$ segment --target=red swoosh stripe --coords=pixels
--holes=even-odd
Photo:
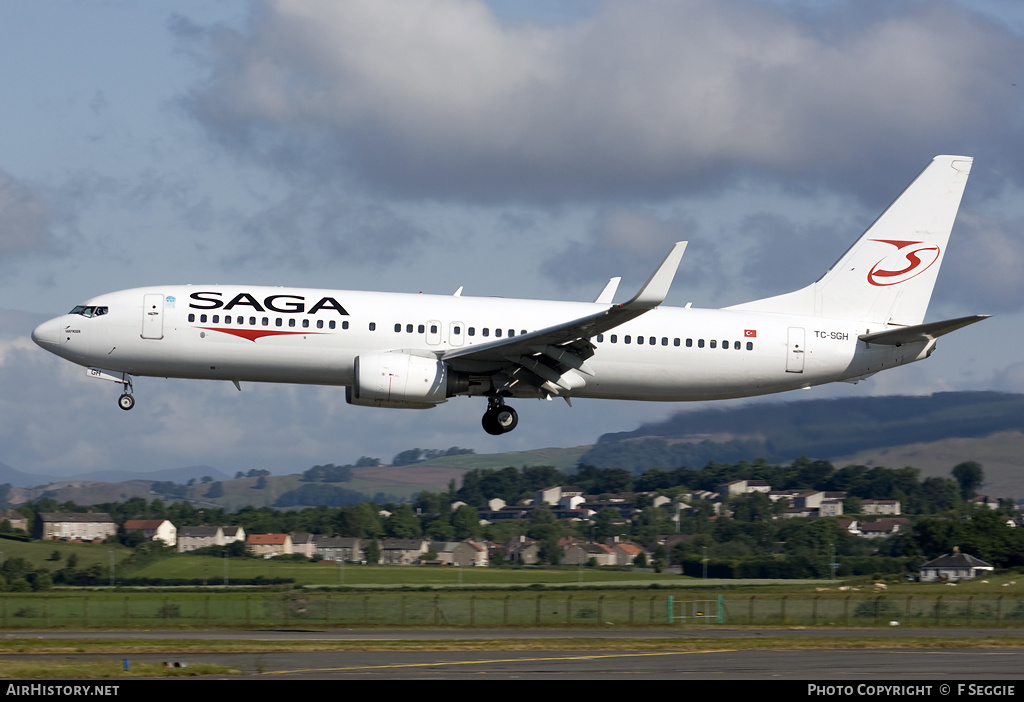
[[[300,335],[317,334],[317,332],[301,331],[282,331],[266,329],[217,328],[201,327],[201,329],[233,335],[253,342],[262,337],[286,335]]]

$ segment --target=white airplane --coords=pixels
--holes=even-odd
[[[710,400],[767,394],[840,381],[856,382],[882,370],[924,359],[934,351],[938,337],[986,318],[987,314],[927,323],[923,320],[972,163],[971,157],[938,156],[821,279],[794,292],[720,309],[661,307],[687,244],[679,241],[640,291],[626,303],[611,304],[619,279],[614,277],[593,303],[462,297],[461,288],[452,296],[245,286],[167,286],[133,289],[98,296],[35,328],[31,338],[44,349],[86,368],[89,376],[121,383],[120,408],[133,408],[132,375],[232,381],[240,391],[242,381],[342,385],[352,405],[415,409],[431,408],[457,396],[486,396],[482,427],[494,436],[514,430],[519,415],[506,401],[511,398],[594,398],[660,401]]]

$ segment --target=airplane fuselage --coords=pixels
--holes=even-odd
[[[102,315],[68,314],[53,320],[45,342],[47,349],[80,365],[141,376],[352,386],[356,357],[373,352],[403,352],[422,357],[524,334],[601,311],[601,304],[536,300],[240,286],[166,286],[123,291],[95,297],[79,307],[106,310]],[[708,400],[778,392],[865,376],[922,357],[926,342],[897,347],[865,344],[857,336],[883,327],[806,316],[688,308],[662,307],[593,338],[592,377],[579,375],[571,397],[663,401]],[[479,385],[460,395],[485,395],[489,388]],[[533,388],[510,396],[537,397]]]

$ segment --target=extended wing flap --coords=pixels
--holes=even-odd
[[[859,335],[860,340],[870,343],[898,346],[910,343],[922,341],[929,341],[974,323],[987,319],[991,315],[974,315],[960,318],[904,327]]]

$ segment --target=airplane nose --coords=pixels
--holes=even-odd
[[[54,318],[40,324],[32,331],[31,338],[36,344],[45,349],[52,352],[56,351],[60,346],[61,333],[60,318]]]

